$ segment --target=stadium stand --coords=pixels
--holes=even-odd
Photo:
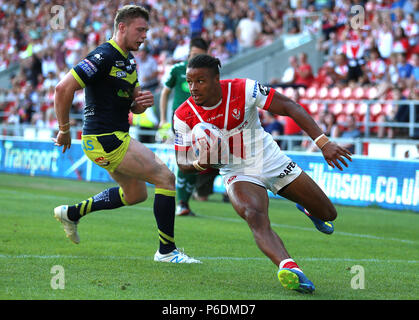
[[[357,1],[274,0],[246,1],[198,0],[162,1],[148,0],[139,3],[150,9],[151,15],[149,35],[144,45],[156,61],[160,80],[173,63],[184,59],[191,36],[199,35],[210,41],[210,53],[220,57],[225,65],[237,58],[243,51],[237,39],[236,29],[242,19],[246,19],[249,11],[254,12],[254,18],[261,26],[261,31],[252,45],[257,48],[271,45],[275,40],[286,34],[308,34],[317,40],[317,50],[323,54],[323,60],[318,69],[306,63],[304,67],[296,66],[295,79],[304,76],[304,69],[312,69],[314,78],[299,85],[294,82],[279,86],[274,80],[270,84],[283,94],[293,98],[295,90],[316,121],[323,112],[333,113],[342,132],[346,129],[346,115],[354,115],[363,137],[419,139],[419,102],[418,98],[419,64],[419,3],[413,0],[385,1],[362,1],[365,14],[362,28],[351,28],[351,8]],[[97,45],[112,36],[113,16],[118,7],[131,1],[110,0],[70,1],[61,2],[64,9],[64,25],[56,27],[50,22],[59,14],[52,10],[53,3],[42,1],[16,1],[0,1],[0,78],[9,75],[11,69],[15,70],[0,91],[0,128],[3,135],[23,135],[24,130],[29,127],[43,129],[43,136],[47,136],[44,129],[50,129],[50,136],[54,135],[55,124],[51,110],[53,104],[54,86],[70,67]],[[72,112],[73,124],[76,128],[73,137],[79,137],[81,114],[84,103],[83,93],[79,92],[75,98]],[[160,86],[154,92],[159,94]],[[258,79],[267,82],[271,79]],[[276,121],[284,122],[280,117]]]

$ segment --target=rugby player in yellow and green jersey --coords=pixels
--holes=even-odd
[[[70,71],[82,88],[85,88],[85,103],[84,114],[83,135],[101,134],[113,132],[117,131],[128,132],[130,126],[128,118],[133,98],[133,94],[134,88],[139,86],[137,72],[137,68],[134,57],[131,52],[126,53],[120,48],[116,42],[112,39],[99,46],[90,53]]]
[[[160,101],[160,122],[159,127],[162,128],[167,124],[167,111],[168,99],[171,92],[174,91],[172,109],[173,113],[185,101],[190,97],[190,93],[188,84],[186,81],[186,70],[188,61],[197,55],[207,53],[208,49],[208,43],[203,39],[199,37],[191,39],[189,47],[188,60],[173,65],[170,71],[165,77],[163,81],[164,86],[161,92]],[[178,203],[176,210],[176,215],[195,215],[189,208],[189,201],[195,187],[197,179],[197,175],[194,173],[185,173],[179,170],[177,172],[176,191]]]
[[[156,235],[159,240],[159,248],[154,256],[154,261],[176,263],[198,263],[199,261],[188,256],[176,247],[174,238],[175,204],[175,176],[163,162],[151,150],[129,135],[129,112],[141,113],[154,104],[154,97],[150,91],[142,91],[138,82],[137,71],[134,58],[130,51],[136,51],[144,41],[148,30],[149,12],[141,6],[127,5],[118,10],[114,20],[114,34],[111,40],[97,47],[76,65],[58,84],[55,89],[54,107],[59,125],[59,131],[54,141],[56,146],[63,146],[63,154],[71,145],[69,114],[75,91],[84,88],[85,94],[84,122],[83,126],[82,145],[85,155],[96,164],[107,170],[111,177],[118,183],[120,187],[112,187],[75,205],[61,205],[54,209],[54,217],[62,223],[67,236],[74,243],[80,243],[77,227],[79,220],[90,212],[113,209],[142,202],[147,199],[146,181],[155,186],[153,210],[158,229]]]

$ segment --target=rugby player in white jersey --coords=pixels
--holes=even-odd
[[[198,55],[189,61],[186,74],[191,96],[175,112],[174,120],[176,157],[179,168],[185,172],[202,171],[212,166],[219,166],[232,205],[239,215],[248,223],[258,247],[278,268],[278,277],[281,284],[288,289],[293,289],[303,293],[312,293],[316,288],[288,253],[280,237],[272,230],[268,214],[269,200],[267,190],[297,203],[297,207],[309,217],[320,231],[330,234],[334,231],[332,222],[337,216],[336,209],[321,188],[294,162],[280,149],[271,136],[263,130],[258,115],[258,107],[277,115],[289,116],[316,142],[328,164],[342,171],[342,164],[347,167],[346,159],[351,161],[351,153],[328,139],[310,115],[299,105],[271,88],[267,88],[250,79],[234,79],[220,80],[219,69],[221,65],[219,59],[206,55]],[[197,160],[191,150],[191,131],[198,122],[212,123],[223,131],[224,138],[228,143],[228,160],[220,157],[222,144],[212,146],[207,152],[203,148]]]

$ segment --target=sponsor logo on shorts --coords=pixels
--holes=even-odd
[[[98,165],[103,166],[108,166],[110,163],[110,161],[103,157],[99,157],[95,159],[95,161]]]
[[[283,171],[284,172],[280,173],[279,178],[283,178],[291,173],[293,170],[297,165],[295,162],[290,162],[287,166]]]

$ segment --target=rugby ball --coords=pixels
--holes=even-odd
[[[206,148],[208,151],[214,144],[221,144],[222,155],[228,150],[228,146],[225,139],[222,131],[218,127],[213,124],[202,122],[200,122],[193,127],[191,135],[192,147],[195,157],[198,158],[202,148]],[[211,164],[212,167],[220,167],[222,161],[216,155],[214,160],[218,160],[217,163]]]

